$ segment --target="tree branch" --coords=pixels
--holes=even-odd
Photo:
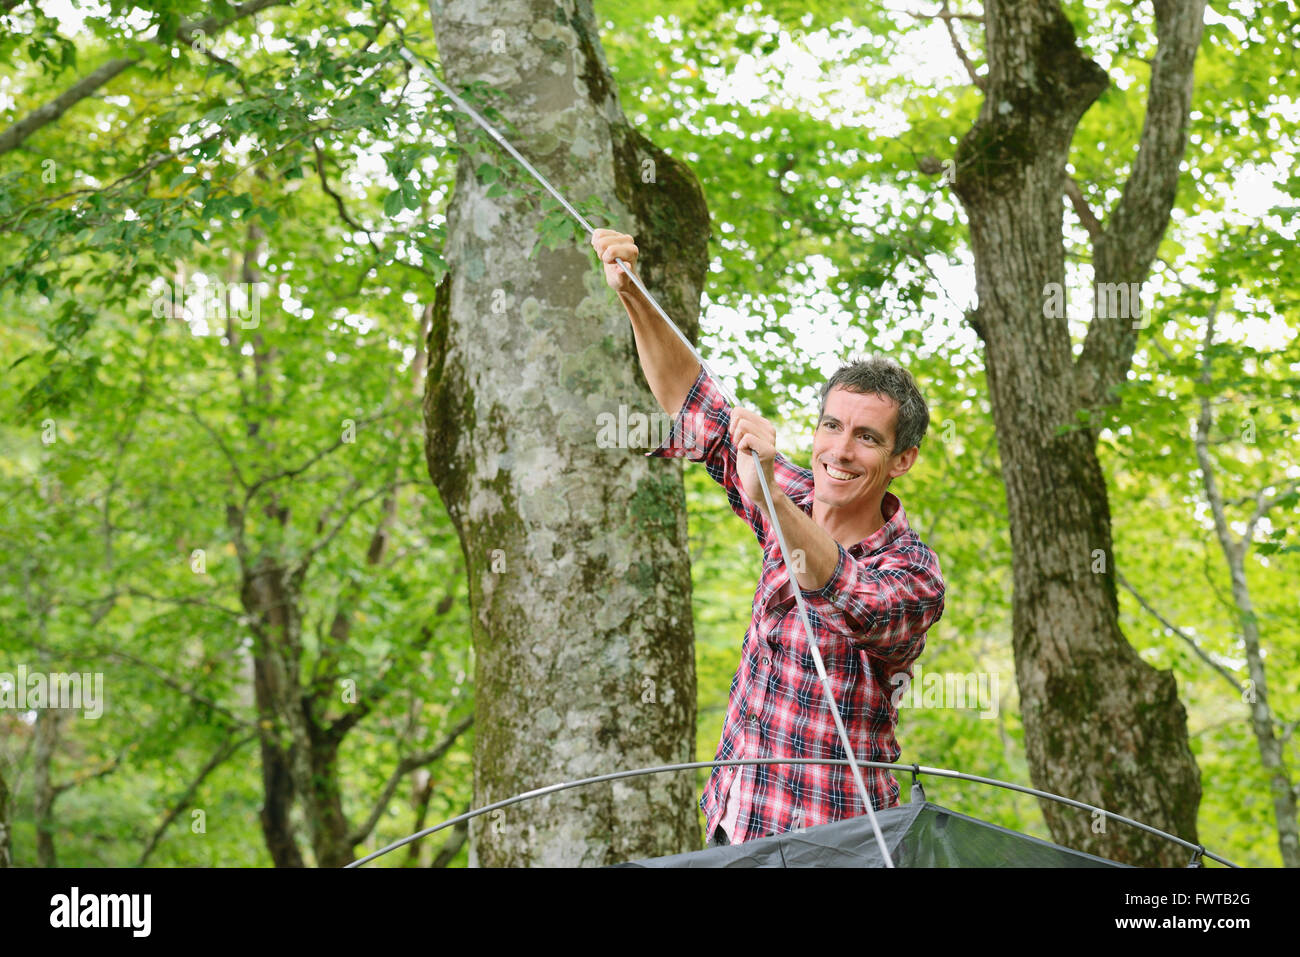
[[[1211,404],[1207,395],[1202,395],[1194,443],[1197,460],[1202,473],[1203,483],[1214,520],[1217,534],[1225,554],[1231,560],[1245,544],[1234,539],[1231,533],[1209,450],[1209,436],[1213,423]],[[1211,349],[1213,344],[1218,303],[1214,303],[1208,310],[1202,360],[1202,370],[1198,380],[1205,386],[1212,382]]]
[[[328,446],[310,456],[305,462],[298,466],[280,471],[260,478],[247,487],[245,499],[246,503],[262,488],[274,482],[287,478],[292,479],[306,471],[317,462],[348,443],[341,436]],[[396,410],[377,413],[356,421],[358,427],[371,424],[394,414]]]
[[[942,20],[946,28],[954,51],[962,63],[974,85],[981,90],[987,90],[987,81],[976,72],[975,66],[968,56],[957,34],[953,23],[954,19],[970,19],[983,24],[983,14],[978,16],[954,14],[950,12],[948,0],[942,0],[941,12],[935,15]]]
[[[149,838],[136,865],[140,867],[144,866],[167,830],[176,819],[191,803],[200,786],[215,769],[224,763],[248,743],[257,739],[257,734],[252,734],[232,743],[231,736],[227,737],[209,759],[175,804],[168,812]]]
[[[948,10],[948,4],[945,2],[941,11],[934,13],[924,13],[905,11],[907,15],[917,19],[930,19],[961,20],[980,23],[984,21],[983,13],[973,13],[953,12]]]
[[[341,219],[354,230],[363,233],[377,257],[383,256],[381,250],[370,231],[357,222],[348,212],[342,196],[330,186],[325,170],[323,150],[318,140],[313,140],[312,145],[314,150],[318,175],[323,190],[334,202]]]
[[[394,666],[390,663],[360,695],[360,700],[353,709],[333,721],[327,729],[326,736],[333,741],[341,741],[348,731],[371,712],[376,704],[383,700],[388,691],[388,677]],[[437,620],[446,615],[453,605],[460,571],[459,565],[455,574],[449,578],[448,589],[434,610],[433,618]],[[410,650],[414,653],[422,652],[432,638],[433,632],[428,623],[421,626],[420,637]],[[333,683],[336,676],[332,674],[322,679],[327,683]]]
[[[130,67],[139,62],[143,57],[115,58],[85,76],[55,98],[32,111],[0,134],[0,154],[16,148],[33,133],[58,119],[69,109]],[[209,34],[268,7],[283,4],[288,0],[249,0],[249,3],[233,5],[233,16],[223,19],[214,16],[182,24],[177,29],[175,40],[190,44],[195,33]],[[172,37],[156,36],[150,41],[165,48],[174,41]]]
[[[206,423],[194,408],[190,407],[185,410],[209,435],[214,441],[231,467],[231,471],[239,485],[251,496],[250,487],[241,471],[237,460],[220,435]]]
[[[366,505],[390,491],[390,487],[386,486],[360,499],[347,509],[327,534],[306,550],[296,565],[294,575],[302,575],[316,555],[327,546],[342,530],[356,513]],[[420,480],[408,479],[394,483],[392,488],[423,484]]]
[[[453,826],[452,833],[443,844],[431,864],[431,868],[446,868],[467,841],[468,835],[468,820],[464,820]],[[462,809],[461,814],[467,814],[473,808],[468,804]]]
[[[1193,91],[1195,57],[1201,40],[1206,0],[1154,0],[1158,49],[1151,70],[1144,125],[1132,171],[1101,237],[1094,241],[1094,277],[1098,282],[1130,284],[1145,282],[1169,222],[1187,143],[1187,123]],[[1139,324],[1130,317],[1093,317],[1075,369],[1079,395],[1085,407],[1097,407],[1105,401],[1108,389],[1125,381],[1136,345]]]
[[[51,790],[55,798],[64,792],[96,779],[107,776],[117,770],[121,765],[123,753],[119,751],[109,763],[92,771],[86,771],[65,782],[56,785],[52,785]]]
[[[439,760],[455,743],[459,736],[472,726],[474,718],[470,715],[461,720],[438,745],[424,752],[409,756],[401,761],[391,775],[365,823],[348,835],[348,843],[359,844],[371,833],[383,812],[387,807],[403,777],[418,768]]]
[[[204,599],[187,596],[176,597],[155,595],[133,587],[129,586],[123,590],[128,594],[163,603],[195,606],[214,610],[237,620],[243,618],[243,612],[226,607],[216,602]]]
[[[1273,484],[1277,491],[1271,496],[1266,496],[1266,490],[1270,485],[1260,489],[1258,493],[1253,497],[1256,507],[1248,522],[1242,541],[1247,544],[1252,542],[1255,529],[1258,523],[1276,504],[1278,500],[1300,487],[1300,479],[1294,479],[1283,484],[1279,487]]]
[[[1240,696],[1245,691],[1235,677],[1206,653],[1193,638],[1167,620],[1117,571],[1117,579],[1124,588],[1130,592],[1145,610],[1160,622],[1162,626],[1169,630],[1189,645],[1195,653],[1229,683]]]
[[[1102,237],[1104,230],[1076,181],[1068,176],[1065,180],[1065,193],[1094,244]]]

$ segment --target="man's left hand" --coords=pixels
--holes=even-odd
[[[766,514],[766,503],[758,477],[751,451],[757,451],[763,467],[768,487],[774,497],[782,492],[776,485],[774,476],[775,440],[775,429],[769,421],[749,410],[732,408],[729,435],[737,450],[737,468],[742,487],[747,496]]]

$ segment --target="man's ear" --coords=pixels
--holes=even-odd
[[[889,472],[891,479],[902,475],[909,471],[919,455],[919,447],[914,446],[898,454],[894,459],[891,465]]]

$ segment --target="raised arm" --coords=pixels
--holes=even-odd
[[[659,404],[669,416],[676,417],[701,370],[700,364],[660,317],[614,259],[621,259],[634,270],[639,251],[631,236],[608,229],[595,229],[592,235],[592,244],[604,265],[606,281],[618,294],[631,320],[638,354],[647,383]]]

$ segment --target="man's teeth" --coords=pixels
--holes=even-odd
[[[828,465],[827,464],[826,470],[830,476],[838,480],[846,481],[857,477],[856,475],[836,469]]]

